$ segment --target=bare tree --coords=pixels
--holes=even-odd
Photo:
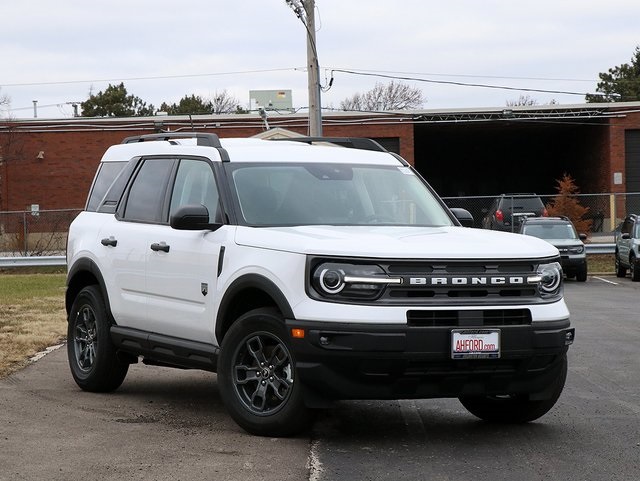
[[[514,100],[507,100],[505,105],[510,107],[517,106],[534,106],[538,105],[538,101],[528,95],[520,95],[518,99]]]
[[[10,105],[10,98],[8,95],[4,94],[0,91],[0,113],[5,109],[9,107]]]
[[[229,94],[226,89],[219,92],[215,91],[212,98],[212,106],[214,114],[229,113],[236,111],[240,104],[239,100]]]
[[[537,99],[532,98],[529,94],[525,95],[520,95],[517,100],[506,100],[506,106],[514,107],[515,106],[535,106],[540,105]],[[552,99],[544,105],[557,105],[559,101]]]
[[[392,81],[387,84],[377,83],[374,88],[362,94],[357,93],[341,102],[340,106],[342,110],[365,111],[411,110],[421,107],[426,101],[421,90],[401,82]]]

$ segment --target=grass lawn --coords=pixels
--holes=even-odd
[[[25,365],[30,357],[50,346],[57,344],[66,337],[66,315],[64,307],[65,273],[18,274],[0,271],[0,377],[4,377]]]

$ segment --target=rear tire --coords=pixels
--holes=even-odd
[[[236,423],[251,434],[276,437],[293,435],[307,428],[310,420],[310,413],[304,404],[301,384],[296,378],[295,361],[290,346],[283,318],[276,310],[268,308],[259,308],[251,311],[241,316],[231,327],[223,339],[218,365],[218,382],[222,399],[229,413]]]
[[[69,314],[67,340],[67,349],[68,359],[72,375],[77,385],[83,390],[93,392],[108,392],[117,389],[125,379],[130,364],[120,361],[110,337],[110,324],[104,301],[100,290],[96,285],[90,285],[81,290],[75,299]]]
[[[565,353],[562,360],[562,366],[558,376],[554,382],[553,391],[550,398],[542,400],[531,400],[527,394],[475,397],[461,397],[459,400],[470,413],[488,422],[508,424],[517,424],[529,422],[539,418],[545,414],[555,405],[563,390],[567,374],[567,358]]]
[[[615,254],[615,268],[616,276],[620,278],[622,278],[626,276],[626,271],[627,269],[623,266],[621,265],[619,257],[617,251]]]

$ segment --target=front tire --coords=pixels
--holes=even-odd
[[[630,258],[630,270],[631,280],[635,282],[636,282],[640,281],[640,261],[634,256]]]
[[[554,406],[561,394],[566,380],[567,372],[567,358],[564,354],[560,372],[554,383],[552,394],[548,399],[538,400],[531,400],[527,394],[494,396],[464,397],[458,398],[464,407],[472,414],[488,422],[508,424],[517,424],[526,423],[539,418],[545,414]]]
[[[296,380],[295,360],[292,354],[282,316],[274,309],[262,308],[253,310],[243,315],[234,323],[226,334],[222,343],[218,366],[218,382],[222,399],[229,413],[236,423],[251,434],[276,437],[292,435],[305,429],[309,423],[309,412],[303,401],[301,384]]]
[[[83,390],[93,392],[108,392],[117,389],[125,379],[129,365],[119,359],[110,337],[110,324],[104,301],[101,292],[97,286],[91,285],[81,290],[74,300],[68,319],[67,348],[68,359],[72,375],[77,385]]]
[[[576,280],[579,282],[584,282],[587,280],[588,274],[587,276],[588,269],[586,263],[584,266],[580,267],[576,273]]]

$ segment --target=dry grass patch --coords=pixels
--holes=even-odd
[[[66,315],[64,307],[64,274],[10,274],[2,273],[0,277],[0,377],[3,377],[26,365],[30,357],[50,346],[59,343],[66,336]]]

